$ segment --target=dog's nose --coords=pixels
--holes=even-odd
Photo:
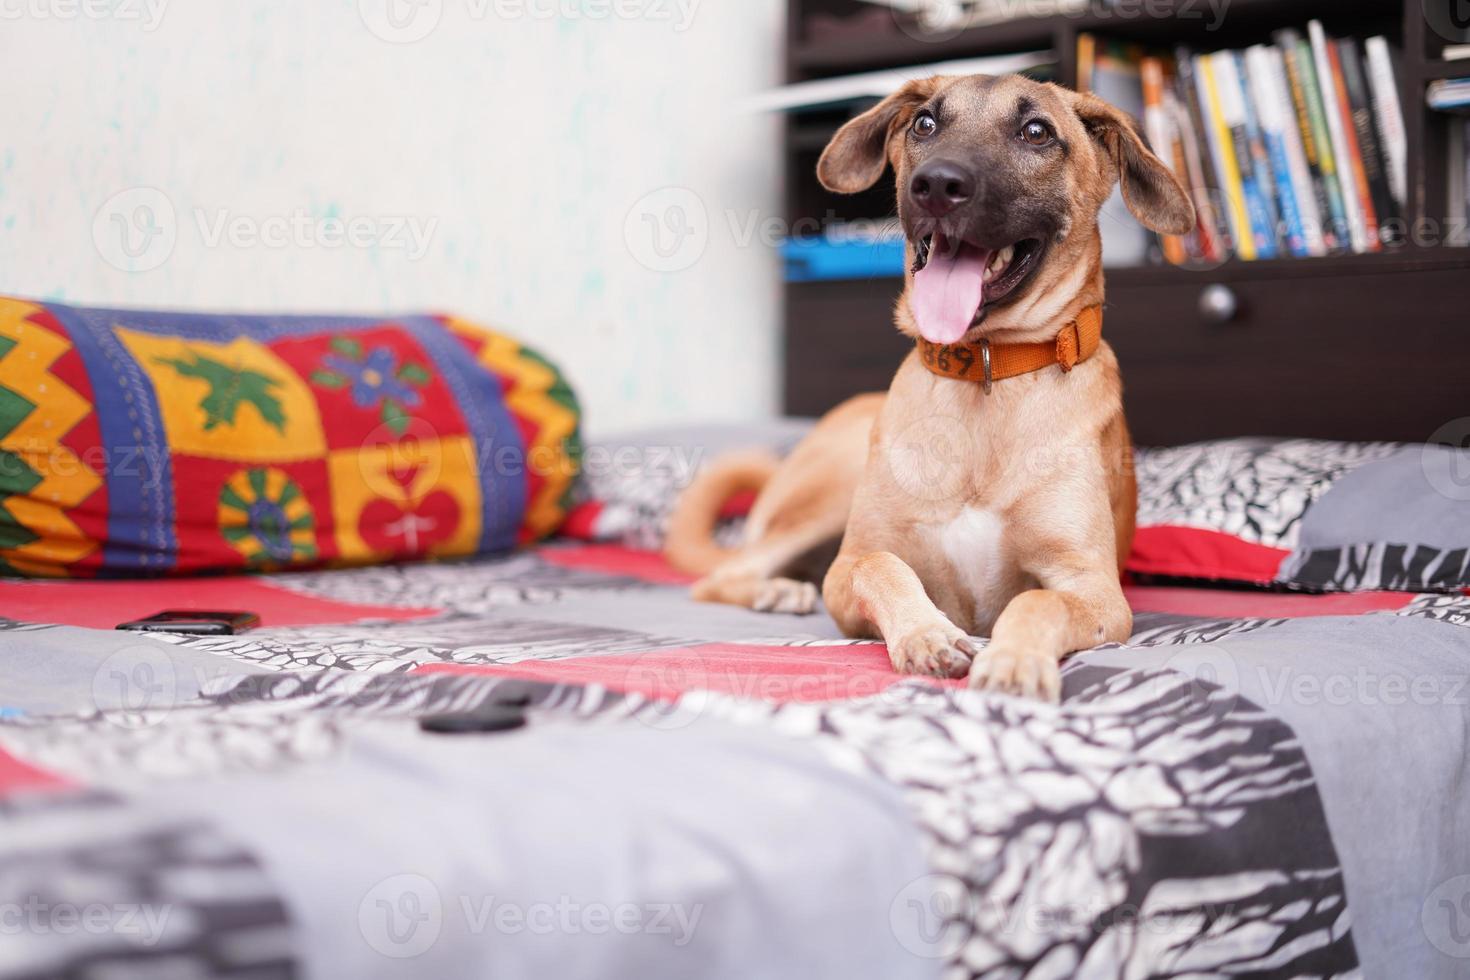
[[[930,215],[937,217],[946,215],[975,195],[975,178],[970,172],[954,163],[946,161],[933,161],[922,166],[913,176],[909,190],[910,197],[915,204]]]

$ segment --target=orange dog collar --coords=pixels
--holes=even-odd
[[[1063,327],[1053,342],[1036,342],[992,345],[987,339],[967,343],[937,344],[918,338],[917,345],[921,362],[933,374],[954,379],[980,382],[988,395],[993,382],[1059,365],[1065,373],[1094,354],[1100,345],[1102,325],[1102,307],[1092,306],[1082,310],[1075,320]]]

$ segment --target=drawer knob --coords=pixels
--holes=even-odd
[[[1202,317],[1209,322],[1221,324],[1229,322],[1235,318],[1239,310],[1238,300],[1233,290],[1227,286],[1213,283],[1202,290],[1199,301],[1199,310]]]

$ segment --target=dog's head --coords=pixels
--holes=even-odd
[[[1101,300],[1099,210],[1119,180],[1127,207],[1147,229],[1181,235],[1195,226],[1192,202],[1173,174],[1145,145],[1127,116],[1098,98],[1018,76],[975,76],[916,80],[842,127],[827,147],[818,164],[818,177],[829,190],[852,194],[874,186],[890,163],[896,172],[899,216],[908,242],[910,273],[899,315],[900,327],[938,343],[956,343],[973,329],[1019,335],[1055,327],[1054,320],[1075,297],[1090,290]]]

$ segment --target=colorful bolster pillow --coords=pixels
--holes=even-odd
[[[0,297],[0,574],[43,576],[142,575],[374,562],[502,551],[552,533],[563,520],[580,455],[578,405],[562,374],[540,355],[502,334],[447,317],[222,316],[91,309]]]

